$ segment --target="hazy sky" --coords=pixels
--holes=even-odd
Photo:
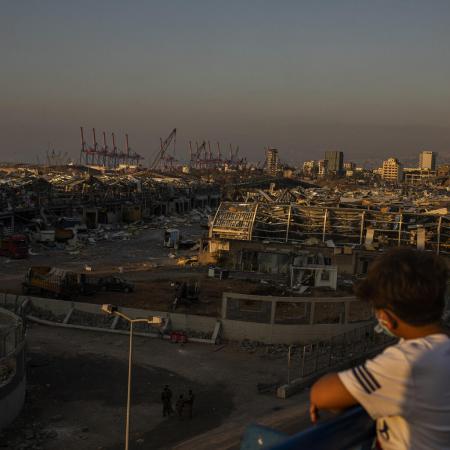
[[[283,160],[292,162],[321,157],[326,149],[342,149],[349,160],[392,156],[406,157],[426,148],[445,154],[450,154],[450,0],[397,0],[225,1],[206,0],[160,1],[65,1],[2,0],[0,19],[0,127],[1,135],[0,160],[36,160],[37,155],[44,156],[49,145],[75,156],[79,155],[79,125],[121,134],[128,130],[132,147],[148,159],[172,128],[178,127],[177,155],[186,158],[188,141],[206,139],[239,145],[242,153],[256,160],[267,145],[278,147]]]

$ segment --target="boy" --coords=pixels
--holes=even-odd
[[[445,295],[448,273],[446,262],[434,254],[399,248],[388,252],[376,260],[370,269],[367,277],[355,289],[356,297],[372,302],[378,322],[378,328],[390,335],[400,338],[398,343],[388,348],[375,358],[349,370],[324,376],[313,385],[310,395],[310,415],[313,422],[317,422],[319,409],[339,410],[359,403],[376,422],[378,446],[385,450],[401,450],[450,449],[450,340],[440,322],[445,306]]]

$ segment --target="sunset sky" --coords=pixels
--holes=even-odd
[[[51,146],[76,158],[79,154],[79,126],[115,132],[120,138],[128,131],[132,147],[148,160],[157,148],[160,137],[165,137],[177,126],[177,158],[186,159],[188,139],[220,141],[224,147],[231,142],[252,160],[260,160],[267,145],[279,147],[282,160],[293,163],[322,157],[325,150],[343,150],[347,159],[361,161],[389,156],[413,157],[424,148],[450,155],[450,1],[381,0],[241,1],[190,0],[178,1],[29,1],[3,1],[0,20],[1,72],[0,130],[1,134],[0,161],[36,161]]]

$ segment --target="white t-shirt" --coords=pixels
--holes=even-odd
[[[383,450],[437,450],[450,449],[450,340],[445,334],[435,334],[422,338],[407,340],[402,340],[397,344],[387,348],[383,353],[359,366],[339,373],[339,378],[348,390],[373,419],[377,419],[377,436]]]

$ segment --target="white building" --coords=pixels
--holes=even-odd
[[[305,161],[303,164],[303,173],[309,175],[314,175],[317,173],[318,169],[318,164],[316,160],[312,160],[308,161]]]
[[[398,182],[402,181],[402,177],[403,175],[402,171],[402,167],[400,163],[397,159],[393,157],[383,161],[383,165],[381,169],[381,178],[386,181],[391,182]]]
[[[328,160],[324,159],[325,160],[319,160],[318,163],[318,175],[319,177],[323,177],[327,175],[328,173]]]
[[[351,171],[355,170],[356,166],[356,164],[352,162],[344,162],[343,166],[344,170],[349,171],[349,170]]]

